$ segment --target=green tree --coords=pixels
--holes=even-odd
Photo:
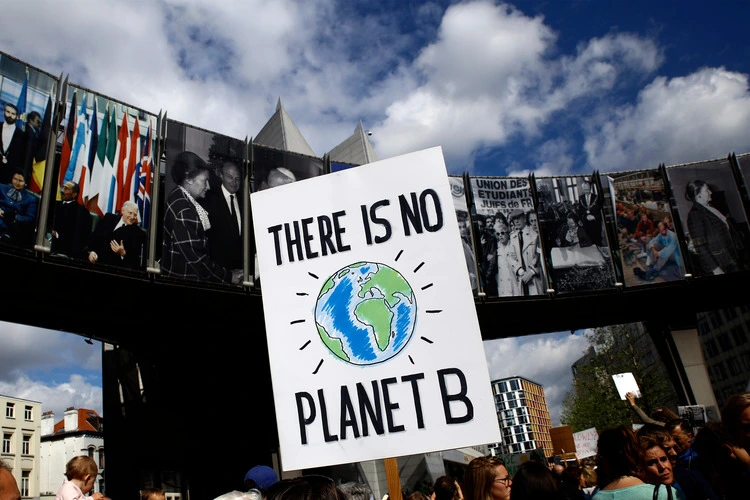
[[[561,411],[561,422],[565,425],[570,425],[574,433],[593,427],[599,431],[622,424],[629,425],[640,421],[627,402],[621,399],[612,378],[614,374],[629,372],[633,374],[642,394],[637,403],[647,414],[661,406],[675,406],[676,395],[662,363],[648,334],[640,323],[597,328],[585,334],[589,345],[583,356],[573,365],[574,377],[573,387],[565,396]]]

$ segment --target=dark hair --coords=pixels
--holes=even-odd
[[[31,111],[28,115],[27,117],[27,121],[31,121],[33,117],[39,118],[41,121],[41,116],[39,112],[35,111]]]
[[[355,482],[346,482],[338,486],[346,495],[350,500],[369,500],[373,494],[371,488],[367,484]]]
[[[667,407],[660,407],[653,411],[650,416],[655,420],[666,423],[671,420],[681,418],[673,411]]]
[[[720,498],[742,498],[746,496],[746,481],[747,467],[739,460],[734,457],[732,448],[740,446],[735,437],[722,422],[707,421],[698,431],[693,443],[693,448],[697,455],[693,467],[706,478]]]
[[[520,466],[514,476],[511,491],[511,500],[520,500],[549,499],[559,498],[559,491],[558,482],[550,469],[541,463],[533,461],[527,461]]]
[[[750,405],[750,392],[745,392],[732,395],[727,400],[721,412],[721,418],[728,431],[737,436],[741,433],[741,415]]]
[[[642,459],[641,452],[634,433],[630,428],[624,425],[603,430],[598,438],[597,445],[598,456],[597,461],[597,473],[600,487],[604,487],[618,477],[626,475],[637,475]]]
[[[707,183],[702,180],[696,179],[690,181],[686,184],[685,191],[685,196],[687,200],[693,202],[700,191],[703,187],[707,186]]]
[[[566,219],[569,218],[573,220],[577,223],[580,222],[580,219],[577,213],[576,212],[571,210],[572,211],[567,212],[566,217]]]
[[[4,109],[5,107],[9,107],[13,108],[18,114],[18,110],[17,106],[11,103],[8,102],[4,104]]]
[[[457,490],[454,478],[448,475],[445,475],[438,477],[434,484],[435,500],[453,500],[457,494]]]
[[[27,179],[27,175],[26,171],[22,168],[17,168],[13,170],[13,172],[11,178],[12,180],[12,177],[18,174],[22,175],[25,182]]]
[[[325,476],[315,475],[308,475],[294,478],[281,480],[272,485],[266,492],[265,500],[348,500],[347,496],[335,483],[331,478]]]
[[[686,433],[692,433],[693,430],[689,423],[687,419],[680,418],[669,420],[664,427],[670,432],[678,428],[679,428]]]
[[[659,445],[663,445],[666,440],[672,439],[672,435],[665,428],[665,427],[657,424],[647,423],[636,431],[636,435],[641,443],[644,438],[652,439],[657,441]],[[643,449],[642,444],[641,447]]]
[[[171,169],[171,174],[172,178],[178,185],[182,185],[185,180],[195,178],[200,172],[209,170],[208,164],[201,158],[197,154],[190,151],[183,151],[176,156]]]

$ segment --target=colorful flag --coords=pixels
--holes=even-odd
[[[63,139],[62,149],[60,159],[58,181],[58,190],[57,199],[60,200],[60,190],[65,181],[64,180],[70,160],[74,134],[76,127],[77,95],[77,91],[74,91],[70,109],[65,129],[65,135]]]
[[[32,167],[32,174],[28,189],[35,193],[41,194],[44,180],[44,174],[46,166],[46,159],[48,146],[48,142],[50,137],[52,108],[53,104],[51,95],[48,95],[48,100],[42,121],[42,125],[37,138],[36,146],[33,152]]]
[[[107,135],[107,142],[103,165],[104,166],[102,179],[100,186],[98,201],[98,205],[102,214],[113,212],[113,207],[116,200],[116,179],[115,164],[118,140],[117,133],[117,127],[115,113],[116,109],[113,109],[110,114]]]
[[[85,163],[88,173],[88,186],[86,196],[86,204],[88,205],[90,200],[98,194],[99,186],[94,183],[95,179],[94,168],[97,153],[98,143],[98,119],[97,100],[95,96],[94,99],[91,120],[89,127],[88,157]]]
[[[136,117],[130,140],[130,147],[127,160],[127,169],[125,173],[125,180],[121,190],[122,198],[120,208],[125,201],[135,201],[134,187],[134,178],[136,175],[136,165],[140,157],[140,140],[139,121]]]
[[[94,159],[94,164],[90,171],[91,179],[89,192],[90,194],[87,204],[88,211],[98,213],[102,218],[104,213],[99,204],[100,198],[102,191],[102,185],[104,181],[106,152],[108,139],[109,115],[109,101],[102,120],[101,132],[98,136],[97,141],[96,153]]]
[[[137,165],[138,176],[137,197],[137,202],[139,209],[139,219],[141,227],[147,229],[149,224],[150,210],[151,168],[152,160],[151,156],[152,146],[151,131],[152,133],[151,122],[149,126],[144,144],[142,157],[140,161]]]
[[[129,136],[127,114],[126,110],[123,115],[118,137],[115,169],[117,180],[115,211],[119,212],[123,202],[125,201],[123,198],[123,189],[126,183],[127,167],[127,160],[129,141]]]
[[[24,131],[27,119],[26,115],[26,111],[28,88],[28,68],[26,68],[26,73],[23,85],[16,105],[17,109],[17,119],[16,124],[17,128]]]
[[[64,177],[64,182],[73,181],[78,183],[80,179],[81,168],[88,159],[88,153],[86,149],[88,144],[88,139],[87,135],[88,131],[87,100],[87,96],[85,92],[76,119],[76,129],[73,142],[71,154],[66,173]],[[85,192],[82,186],[79,185],[79,193],[78,202],[85,206]]]

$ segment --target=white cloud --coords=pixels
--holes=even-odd
[[[582,356],[588,344],[583,335],[566,333],[550,333],[523,337],[488,340],[483,342],[491,380],[501,379],[506,377],[521,376],[543,386],[553,426],[561,425],[559,420],[561,405],[565,394],[571,389],[572,383],[571,365]]]

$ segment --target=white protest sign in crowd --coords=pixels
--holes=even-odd
[[[590,428],[583,431],[573,433],[573,437],[575,445],[577,458],[581,459],[596,455],[597,451],[598,432],[597,432],[596,428]]]
[[[502,441],[449,184],[441,149],[434,148],[282,186],[252,194],[253,217],[262,285],[264,313],[283,470],[291,470],[424,453]]]

